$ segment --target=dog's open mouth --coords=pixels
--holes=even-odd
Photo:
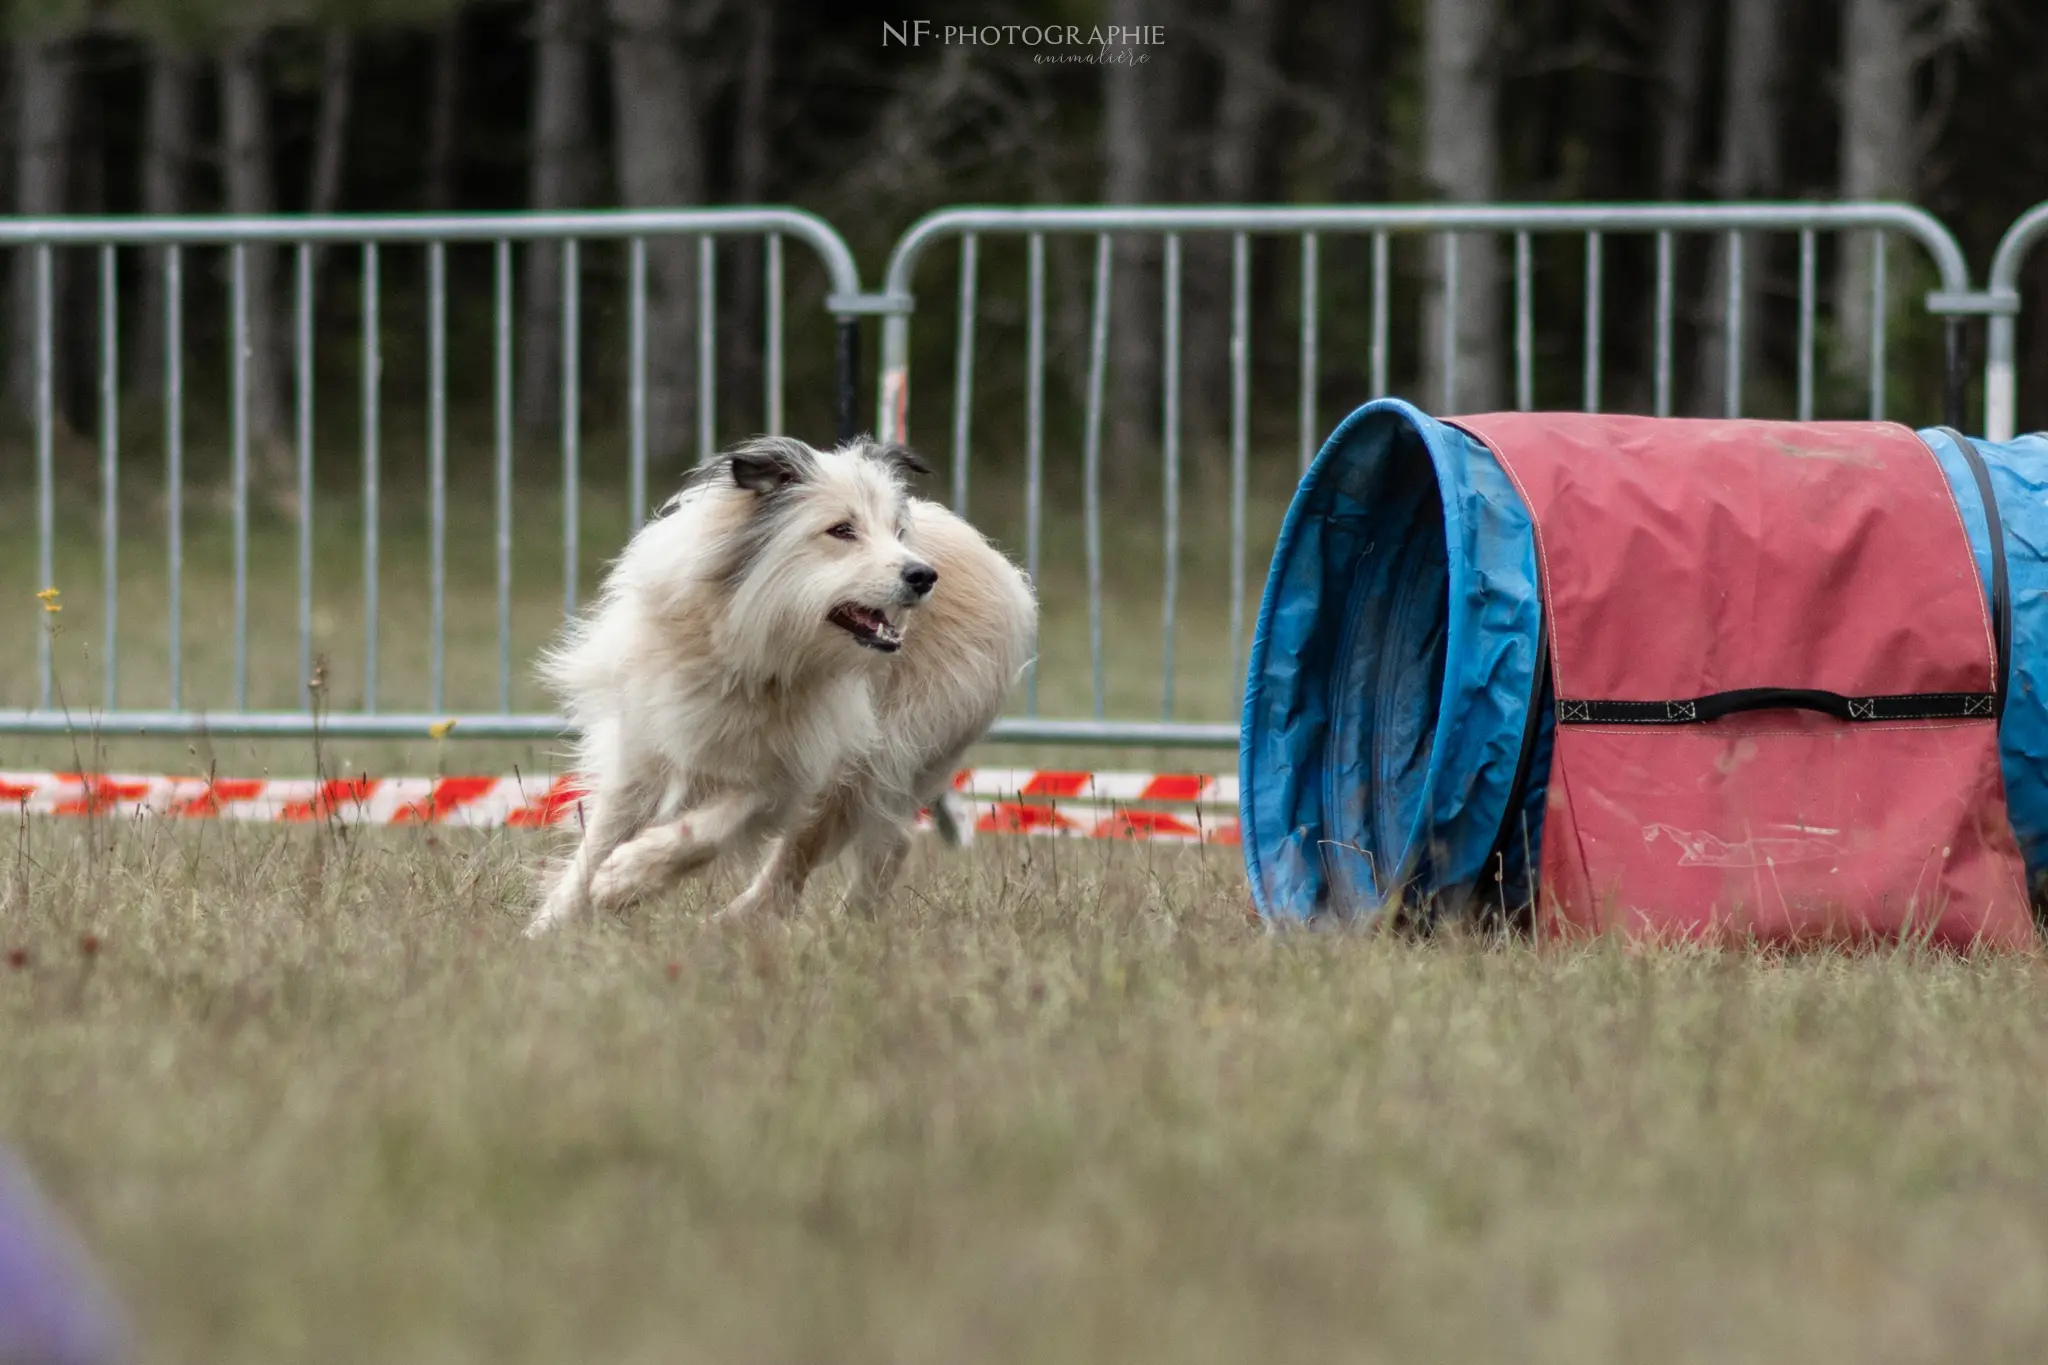
[[[889,622],[882,612],[869,607],[846,602],[833,609],[827,618],[831,623],[847,631],[861,645],[884,652],[894,652],[900,648],[902,641],[900,630]]]

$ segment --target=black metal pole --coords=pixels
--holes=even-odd
[[[1958,431],[1964,430],[1967,379],[1965,364],[1963,320],[1960,316],[1950,316],[1944,319],[1946,358],[1944,417],[1945,424]]]
[[[842,316],[838,321],[837,368],[837,440],[842,443],[853,440],[861,431],[858,419],[858,400],[861,336],[859,316]]]

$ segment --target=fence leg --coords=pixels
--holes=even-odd
[[[1964,350],[1963,319],[1957,315],[1944,318],[1946,359],[1944,423],[1955,430],[1962,431],[1965,421],[1965,401],[1967,381]]]
[[[841,316],[837,321],[837,440],[842,443],[850,441],[862,433],[858,417],[858,393],[861,339],[860,320],[858,316]]]

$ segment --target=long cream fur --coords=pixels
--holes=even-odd
[[[922,468],[909,451],[859,441],[826,453],[780,437],[742,444],[699,474],[632,539],[613,566],[597,601],[544,657],[541,672],[579,731],[576,767],[585,789],[578,848],[554,870],[529,937],[576,915],[586,904],[613,910],[663,890],[715,860],[768,857],[747,890],[721,914],[793,906],[812,870],[850,847],[856,860],[849,903],[866,910],[894,884],[918,809],[944,799],[948,778],[967,749],[987,732],[1035,644],[1036,604],[1026,578],[962,519],[907,492],[905,474]]]

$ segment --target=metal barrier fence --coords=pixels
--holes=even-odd
[[[828,277],[825,311],[837,321],[837,418],[842,438],[856,431],[859,314],[866,308],[851,251],[833,227],[811,213],[781,207],[679,211],[385,217],[0,220],[0,246],[27,253],[35,319],[33,423],[38,581],[52,587],[55,537],[54,252],[85,247],[98,260],[98,429],[104,627],[101,706],[65,706],[53,687],[52,632],[38,636],[36,706],[0,711],[0,732],[298,735],[412,736],[449,731],[488,737],[554,736],[563,728],[553,715],[514,713],[511,704],[513,246],[560,251],[560,482],[564,609],[578,603],[580,458],[583,242],[622,242],[628,254],[626,423],[632,520],[637,524],[647,504],[649,247],[672,238],[695,242],[696,438],[700,461],[714,449],[716,242],[741,236],[763,242],[764,427],[779,431],[783,416],[784,238],[810,247]],[[249,256],[257,247],[292,251],[291,439],[297,487],[297,678],[313,672],[315,251],[354,247],[360,253],[361,475],[363,558],[363,703],[359,710],[252,711],[249,692],[251,314]],[[424,251],[426,268],[428,532],[432,552],[427,584],[432,712],[389,713],[378,710],[380,607],[380,402],[385,344],[380,269],[383,253],[403,245]],[[448,714],[445,688],[448,488],[448,251],[457,244],[482,244],[492,252],[493,524],[499,704],[496,710]],[[118,688],[122,635],[118,608],[121,474],[118,252],[147,247],[161,253],[165,508],[168,549],[168,694],[161,709],[124,707]],[[189,703],[183,678],[186,557],[186,255],[201,246],[227,253],[231,391],[229,428],[233,572],[233,706],[204,712]]]
[[[1317,419],[1320,238],[1339,235],[1369,238],[1372,252],[1370,388],[1388,392],[1389,240],[1425,235],[1442,241],[1440,347],[1441,410],[1455,411],[1458,368],[1458,237],[1465,234],[1509,234],[1514,239],[1514,384],[1518,408],[1531,408],[1534,383],[1532,236],[1575,233],[1584,239],[1583,405],[1591,411],[1601,403],[1604,242],[1612,235],[1653,235],[1656,247],[1654,328],[1655,412],[1671,412],[1676,234],[1720,234],[1724,242],[1726,411],[1742,413],[1744,233],[1796,233],[1800,244],[1797,416],[1811,418],[1814,398],[1817,233],[1860,231],[1879,233],[1871,269],[1873,332],[1869,388],[1871,416],[1885,411],[1886,235],[1902,236],[1924,250],[1940,282],[1926,309],[1947,319],[1947,420],[1959,420],[1963,394],[1959,315],[1977,310],[1962,251],[1950,231],[1922,209],[1895,203],[1582,206],[958,208],[927,215],[898,240],[889,260],[881,297],[887,309],[878,400],[882,436],[900,440],[908,430],[911,326],[916,268],[934,245],[957,238],[960,252],[951,460],[955,506],[965,501],[970,461],[981,238],[1022,235],[1028,250],[1025,559],[1035,578],[1039,566],[1045,465],[1045,247],[1049,235],[1094,236],[1082,466],[1093,718],[1041,718],[1034,688],[1027,688],[1027,715],[1000,721],[994,737],[1014,741],[1234,747],[1236,726],[1183,722],[1172,717],[1180,542],[1182,234],[1228,234],[1230,240],[1229,407],[1229,622],[1232,677],[1244,662],[1249,430],[1249,237],[1295,235],[1300,243],[1298,450],[1304,468],[1322,436]],[[1163,720],[1146,722],[1105,717],[1101,476],[1105,368],[1108,350],[1113,236],[1138,233],[1163,235],[1161,456],[1165,520],[1162,619]]]
[[[2015,434],[2017,410],[2017,315],[2021,308],[2020,273],[2031,250],[2048,232],[2048,202],[2037,205],[2008,227],[1996,248],[1981,303],[1988,320],[1985,396],[1986,408],[1985,435],[1991,441],[2009,441]]]
[[[648,244],[681,237],[696,244],[697,454],[710,454],[717,339],[714,256],[720,238],[763,241],[765,430],[782,426],[785,237],[807,245],[828,276],[824,311],[835,327],[836,421],[841,439],[856,432],[861,318],[884,316],[877,434],[901,440],[908,429],[914,276],[933,245],[959,243],[950,458],[954,502],[964,504],[972,455],[981,239],[1020,238],[1027,253],[1024,560],[1037,577],[1046,519],[1046,242],[1062,236],[1094,238],[1080,457],[1092,716],[1040,716],[1034,676],[1024,714],[999,721],[993,739],[1017,742],[1233,748],[1236,725],[1185,721],[1174,714],[1174,643],[1183,532],[1180,350],[1184,235],[1209,234],[1228,240],[1229,668],[1242,669],[1249,542],[1247,490],[1251,461],[1251,238],[1284,234],[1299,241],[1297,457],[1304,466],[1319,443],[1322,238],[1361,238],[1370,248],[1369,388],[1388,392],[1394,239],[1439,239],[1440,365],[1449,410],[1458,369],[1458,238],[1474,233],[1512,241],[1512,376],[1517,407],[1532,406],[1535,382],[1533,238],[1571,233],[1583,241],[1581,404],[1601,406],[1608,240],[1646,237],[1656,250],[1650,351],[1656,413],[1672,410],[1677,275],[1673,239],[1686,233],[1720,238],[1727,411],[1742,410],[1746,233],[1796,234],[1798,246],[1797,414],[1813,414],[1819,233],[1871,232],[1871,297],[1888,299],[1886,238],[1915,243],[1939,282],[1923,308],[1946,322],[1946,420],[1959,424],[1963,387],[1960,325],[1969,314],[1991,314],[1990,431],[2011,420],[2012,324],[2020,259],[2048,226],[2048,205],[2016,223],[1998,252],[1988,293],[1972,293],[1962,252],[1950,232],[1921,209],[1893,203],[1574,206],[963,208],[928,215],[897,240],[879,293],[864,294],[850,249],[829,223],[794,209],[382,218],[0,220],[0,245],[26,252],[35,313],[33,430],[39,585],[53,584],[55,461],[52,252],[83,248],[98,255],[99,509],[104,593],[103,694],[95,708],[68,707],[54,690],[51,636],[38,640],[36,705],[0,711],[0,733],[104,733],[298,737],[316,730],[347,736],[554,737],[559,717],[513,709],[511,435],[514,247],[561,252],[562,416],[559,444],[564,609],[579,600],[579,242],[619,242],[628,250],[625,407],[632,519],[647,506]],[[250,561],[248,251],[259,246],[292,251],[290,380],[296,477],[297,677],[313,668],[315,251],[354,248],[361,265],[363,701],[358,708],[253,710],[249,688],[251,572],[278,576]],[[1125,233],[1161,238],[1162,704],[1157,721],[1105,715],[1103,434],[1114,238]],[[379,533],[380,251],[402,247],[425,254],[427,531],[432,555],[425,586],[431,709],[378,710],[380,595]],[[186,291],[183,252],[200,247],[225,252],[231,337],[232,706],[200,711],[181,684],[185,377],[179,338]],[[160,248],[170,673],[163,706],[132,708],[118,689],[121,468],[117,252]],[[492,534],[497,706],[448,705],[445,596],[448,584],[448,248],[471,244],[491,251]],[[1886,408],[1886,307],[1873,307],[1868,410]]]

